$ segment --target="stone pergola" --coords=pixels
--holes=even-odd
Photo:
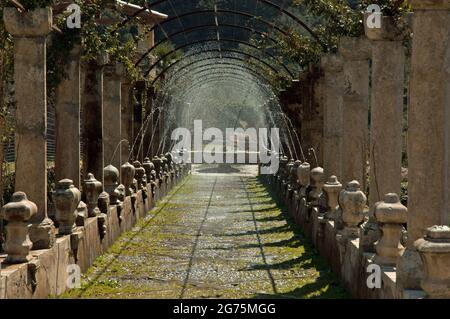
[[[410,65],[411,75],[408,85],[408,207],[400,203],[403,105],[406,60],[400,34],[389,17],[383,17],[380,29],[366,29],[363,37],[341,37],[337,52],[325,54],[317,65],[311,65],[280,96],[283,111],[292,119],[295,132],[300,133],[303,149],[315,149],[315,155],[298,158],[281,158],[279,172],[265,178],[286,203],[290,213],[339,276],[352,296],[366,298],[450,298],[450,126],[449,75],[450,1],[412,0],[412,53]],[[144,130],[145,117],[157,106],[152,99],[155,92],[148,82],[154,75],[133,82],[121,64],[102,53],[96,61],[82,64],[79,44],[74,47],[65,66],[67,77],[60,83],[56,93],[56,148],[55,171],[58,182],[52,196],[55,219],[48,218],[46,133],[47,129],[46,42],[54,24],[52,8],[21,12],[15,8],[6,8],[3,17],[7,29],[14,39],[14,82],[16,103],[16,170],[15,195],[2,209],[0,217],[8,221],[5,253],[0,259],[6,265],[0,274],[1,298],[40,297],[61,293],[67,288],[65,266],[75,263],[84,271],[111,245],[121,232],[130,230],[137,221],[189,171],[188,165],[174,163],[163,155],[151,153],[147,159],[142,144],[155,153],[163,130],[155,129],[155,136]],[[115,9],[127,15],[139,14],[141,21],[151,27],[168,16],[117,0]],[[381,266],[382,287],[374,290],[366,285],[369,265]],[[154,46],[154,36],[149,32],[138,45],[136,60]],[[152,129],[164,112],[156,111],[149,120]],[[24,278],[32,275],[33,288]]]

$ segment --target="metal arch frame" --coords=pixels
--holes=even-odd
[[[220,65],[233,65],[238,66],[245,69],[248,69],[259,74],[260,77],[266,81],[267,81],[267,79],[264,74],[257,71],[259,69],[253,69],[248,66],[247,66],[240,64],[232,63],[229,61],[223,62],[225,61],[221,61]],[[178,72],[182,71],[187,68],[201,62],[204,62],[210,60],[215,60],[220,58],[218,57],[205,57],[207,58],[200,59],[189,63],[181,67],[178,71]],[[252,61],[241,58],[230,56],[232,57],[226,57],[227,60],[231,60],[232,61],[234,60],[242,62],[246,62],[256,66],[256,64],[250,62]],[[183,57],[178,60],[171,65],[170,67],[174,66],[179,63],[183,61],[185,58],[189,58],[193,56],[188,56],[190,57]],[[209,63],[207,63],[200,66],[197,67],[200,67],[205,66],[213,64],[213,62]],[[202,53],[209,53],[209,51],[205,51]],[[213,50],[213,52],[218,52],[218,50]]]
[[[239,81],[243,84],[249,84],[243,79],[238,77],[238,75],[234,73],[228,73],[230,74],[226,77],[222,77],[219,75],[214,75],[205,77],[199,81],[191,84],[191,85],[186,88],[184,88],[184,94],[185,94],[194,88],[205,84],[209,82],[209,80],[223,80],[224,82],[228,79],[231,78]],[[251,88],[255,89],[257,87],[253,85],[256,83],[254,82],[251,83],[253,84]],[[267,88],[263,86],[263,91],[267,93]],[[230,75],[236,75],[232,77]]]
[[[244,62],[251,63],[250,59],[252,58],[263,64],[277,74],[279,71],[259,58],[250,54],[241,51],[233,50],[224,50],[220,51],[217,49],[213,50],[206,50],[192,55],[184,56],[168,66],[161,72],[156,76],[152,83],[153,84],[158,80],[171,68],[181,62],[186,58],[190,58],[198,54],[216,52],[216,53],[223,52],[228,53],[226,52],[238,54],[245,56],[249,58],[249,60],[244,59],[231,56],[223,57],[223,59],[234,60],[238,60]],[[201,61],[211,59],[220,59],[220,56],[214,56],[196,61]],[[180,69],[183,69],[190,65],[188,64]],[[258,64],[252,63],[252,64],[256,66]]]
[[[244,69],[236,68],[228,66],[224,67],[216,66],[212,66],[208,69],[204,69],[204,68],[197,70],[196,68],[193,73],[189,73],[190,76],[194,77],[198,76],[202,76],[205,72],[211,71],[216,72],[214,71],[224,72],[221,74],[226,74],[231,71],[235,72],[233,73],[237,75],[238,75],[238,72],[244,78],[251,80],[260,79],[259,77],[260,76],[253,73],[246,72]],[[178,79],[175,83],[179,83],[183,78],[184,80],[184,75]],[[211,75],[215,75],[213,72]],[[186,75],[188,74],[187,72]]]
[[[184,94],[188,94],[193,90],[197,88],[197,86],[201,86],[199,88],[204,85],[206,85],[210,83],[221,83],[222,81],[222,79],[216,78],[214,79],[210,79],[207,81],[203,81],[203,83],[195,83],[186,89]],[[244,88],[240,87],[238,87],[236,88],[242,92],[244,92]],[[218,111],[223,113],[225,111],[221,110],[218,110]]]
[[[215,77],[204,78],[203,80],[196,83],[194,83],[187,87],[185,90],[186,93],[194,89],[194,88],[198,88],[198,89],[207,84],[214,81],[227,82],[226,79],[232,79],[242,84],[246,83],[248,83],[243,80],[238,78],[239,77],[234,77],[228,76],[225,78],[218,76],[213,76]]]
[[[221,74],[216,74],[202,77],[196,82],[192,84],[203,84],[205,80],[211,79],[222,78],[225,80],[228,78],[228,79],[239,80],[237,81],[248,83],[246,80],[252,80],[248,77],[244,79],[240,77],[239,77],[238,73],[232,71],[228,71]],[[221,76],[224,75],[226,76]]]
[[[194,64],[202,62],[209,60],[215,60],[219,59],[218,55],[213,57],[208,57],[194,61],[182,67],[177,71],[180,71]],[[166,70],[164,73],[162,72],[152,81],[152,85],[161,78],[162,75],[169,69],[180,62],[184,60],[183,59],[179,59],[166,68]],[[225,59],[229,60],[233,60],[250,63],[251,64],[257,66],[252,60],[248,60],[241,58],[230,56],[225,58]],[[261,78],[265,80],[266,82],[270,82],[269,81],[265,75],[261,74],[260,73]],[[272,68],[271,68],[274,72],[278,71]],[[215,50],[215,52],[219,52],[219,50]]]
[[[199,89],[202,86],[207,85],[211,83],[219,83],[223,82],[223,79],[217,78],[213,79],[206,79],[201,83],[195,83],[186,89],[186,94],[190,93],[191,91],[195,89]],[[244,92],[244,88],[243,88],[239,86],[235,88],[239,90],[243,92]]]
[[[278,5],[268,0],[253,0],[266,5],[277,9],[285,15],[289,17],[302,27],[314,38],[320,43],[324,46],[324,45],[315,32],[304,22],[299,18],[292,13]],[[176,19],[180,19],[186,15],[184,14],[177,15],[164,21],[160,24],[164,24],[172,21]],[[147,5],[148,9],[162,3],[163,3],[169,0],[159,0]],[[206,11],[210,11],[214,12],[214,10],[196,10],[195,12]],[[253,18],[258,18],[253,14],[248,14]],[[150,30],[153,31],[157,24]],[[217,12],[221,12],[218,9]]]
[[[205,10],[195,11],[183,14],[179,16],[180,18],[182,17],[201,14],[210,13],[224,13],[244,16],[248,18],[255,18],[255,16],[251,14],[239,11],[233,10],[222,10],[218,9],[217,12],[214,10]],[[264,19],[259,18],[256,20],[264,24],[281,33],[285,36],[289,36],[289,34],[284,30],[280,28],[274,24]],[[151,28],[150,31],[151,33],[159,25],[163,31],[162,24],[160,23]],[[154,50],[151,48],[140,58],[143,59],[150,53],[148,52]],[[172,37],[172,35],[168,35],[164,32],[166,38],[165,42]],[[170,19],[164,21],[167,22],[173,21],[178,18],[174,17]],[[184,28],[181,32],[186,31]]]
[[[245,45],[259,51],[259,48],[256,46],[244,41],[233,39],[223,39],[217,40],[219,39],[210,38],[212,39],[204,39],[184,44],[175,48],[169,52],[165,54],[152,64],[148,70],[145,74],[147,77],[151,71],[162,61],[169,56],[177,51],[193,45],[206,43],[211,42],[227,42],[240,44]],[[284,63],[276,59],[277,58],[268,52],[264,52],[266,55],[275,60],[275,62],[284,68],[289,75],[290,75],[293,79],[294,75]],[[269,66],[268,62],[261,60],[259,61]],[[196,55],[206,51],[199,51],[192,55]],[[219,52],[228,52],[224,49]],[[244,53],[243,51],[234,50],[236,51]]]
[[[219,64],[213,63],[207,63],[209,64],[199,66],[194,68],[195,73],[191,73],[187,72],[181,75],[177,75],[176,83],[182,80],[186,75],[190,74],[193,76],[200,74],[207,71],[220,69],[229,70],[233,70],[242,72],[245,74],[249,74],[244,72],[246,72],[246,71],[252,74],[253,77],[258,78],[258,79],[263,81],[267,81],[261,74],[250,68],[238,64],[230,63],[222,63],[218,65]],[[211,67],[207,69],[205,67]]]
[[[144,58],[150,54],[159,46],[164,43],[168,41],[172,38],[181,34],[185,34],[185,35],[194,31],[205,29],[221,27],[226,27],[240,29],[255,33],[261,36],[265,36],[272,41],[276,43],[278,41],[272,37],[264,32],[253,29],[249,27],[232,24],[223,23],[218,25],[210,23],[212,24],[206,24],[195,26],[175,32],[169,35],[163,39],[158,42],[147,51],[136,63],[136,65],[140,64]]]

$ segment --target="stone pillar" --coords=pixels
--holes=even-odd
[[[160,109],[156,109],[153,115],[153,119],[152,123],[153,129],[153,136],[151,146],[151,154],[154,154],[154,156],[157,156],[158,148],[160,141],[160,126],[161,128],[160,121],[160,117],[162,113],[161,113]]]
[[[112,165],[115,167],[120,167],[122,162],[121,159],[120,142],[122,138],[121,133],[121,80],[123,72],[123,65],[119,63],[115,63],[115,64],[105,67],[103,88],[104,94],[104,150],[105,165]]]
[[[369,129],[368,123],[369,101],[369,68],[370,44],[368,40],[363,38],[342,37],[339,43],[339,51],[344,60],[344,85],[343,108],[343,134],[342,181],[344,185],[353,180],[361,181],[361,188],[365,191],[366,178]]]
[[[122,89],[121,95],[122,101],[121,105],[122,109],[121,118],[121,132],[122,140],[124,140],[121,145],[121,159],[123,163],[129,161],[130,155],[131,146],[133,142],[132,125],[132,84],[130,80],[125,77],[122,80],[121,91]]]
[[[326,176],[335,175],[338,179],[342,179],[342,140],[343,120],[342,113],[343,101],[342,97],[343,67],[342,56],[329,54],[321,58],[321,67],[324,72],[324,120],[323,147],[324,169]]]
[[[152,156],[150,148],[151,147],[151,143],[153,127],[152,123],[153,115],[152,113],[153,109],[153,105],[154,89],[153,87],[149,87],[148,89],[147,87],[147,93],[145,109],[145,113],[144,122],[146,126],[144,129],[143,144],[143,154],[146,156],[144,157],[148,157]],[[146,176],[149,178],[149,175]]]
[[[3,17],[7,31],[14,37],[14,72],[16,111],[16,134],[15,138],[16,148],[16,164],[15,189],[26,193],[31,201],[37,205],[38,209],[37,214],[30,219],[34,226],[30,230],[30,236],[35,249],[43,249],[51,247],[54,242],[55,230],[52,222],[47,216],[47,99],[46,76],[46,38],[52,27],[52,9],[39,9],[21,13],[14,8],[5,8]]]
[[[420,289],[420,280],[423,276],[422,263],[413,242],[426,235],[426,229],[435,225],[450,225],[450,207],[450,121],[449,116],[450,112],[449,89],[450,75],[448,71],[450,67],[449,51],[450,25],[450,2],[446,1],[430,0],[426,1],[412,0],[411,4],[414,10],[412,29],[414,34],[412,46],[410,90],[410,102],[408,114],[408,161],[409,165],[408,206],[408,237],[407,246],[400,265],[397,276],[403,288],[410,289]]]
[[[403,46],[399,32],[394,26],[392,18],[383,17],[381,29],[366,28],[366,35],[371,40],[372,48],[372,77],[370,155],[370,164],[369,221],[364,225],[361,237],[361,246],[364,251],[374,252],[374,243],[379,239],[379,230],[374,215],[375,205],[382,200],[384,195],[390,193],[400,194],[401,188],[401,173],[403,110],[404,72],[405,58]]]
[[[80,93],[80,46],[76,45],[72,50],[70,54],[69,61],[66,67],[66,76],[61,81],[56,91],[55,115],[56,131],[56,143],[55,172],[56,180],[71,179],[75,187],[80,188],[80,127],[81,96]]]
[[[133,108],[133,142],[134,146],[133,151],[133,155],[136,160],[143,162],[143,151],[142,153],[143,145],[143,133],[141,130],[143,126],[143,100],[144,96],[143,96],[145,88],[145,81],[138,81],[135,85],[134,91]]]
[[[87,174],[91,173],[103,184],[104,153],[103,138],[104,133],[103,128],[103,105],[104,101],[103,92],[103,79],[104,67],[107,63],[108,57],[105,55],[99,57],[97,61],[89,62],[86,67],[86,73],[84,93],[85,95],[85,102],[83,111],[84,129],[83,137],[84,141],[83,145],[84,151],[83,166],[84,178],[87,179]]]

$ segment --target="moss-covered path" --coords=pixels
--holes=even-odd
[[[131,232],[124,234],[106,254],[97,260],[83,279],[82,288],[68,292],[62,297],[77,298],[262,298],[266,297],[305,298],[319,297],[326,298],[337,298],[348,297],[328,267],[294,225],[285,216],[256,177],[248,174],[205,174],[190,175],[143,220]]]

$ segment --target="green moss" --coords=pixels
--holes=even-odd
[[[146,219],[140,221],[135,229],[122,235],[104,256],[99,257],[83,278],[81,289],[72,290],[61,297],[65,298],[208,298],[349,298],[339,281],[300,230],[285,213],[281,204],[274,201],[269,192],[256,178],[231,177],[221,178],[199,176],[193,176],[181,187],[159,203]]]

